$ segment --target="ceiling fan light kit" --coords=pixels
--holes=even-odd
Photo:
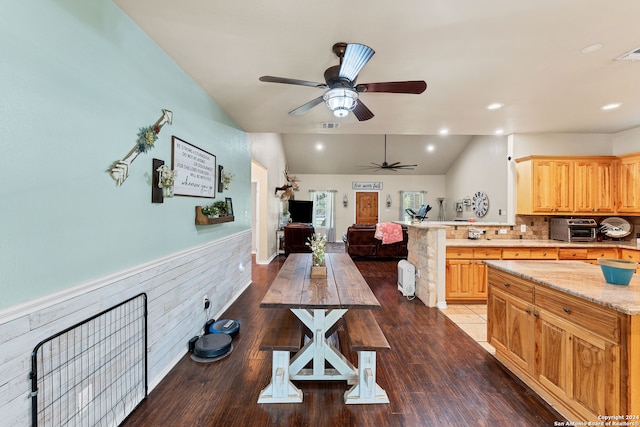
[[[326,104],[333,112],[336,117],[343,117],[347,116],[349,112],[354,110],[356,106],[358,98],[358,94],[356,91],[346,88],[335,88],[327,91],[323,96],[323,98]]]
[[[335,43],[332,50],[340,60],[340,65],[330,67],[324,71],[325,84],[303,80],[271,76],[263,76],[258,79],[265,82],[289,84],[313,87],[325,90],[324,94],[300,106],[289,112],[290,115],[302,115],[314,107],[324,102],[336,117],[346,117],[351,110],[358,121],[367,121],[375,116],[359,98],[359,93],[373,93],[377,92],[390,93],[421,94],[427,89],[426,81],[406,81],[377,83],[355,84],[358,74],[375,53],[373,49],[365,45],[354,43]]]

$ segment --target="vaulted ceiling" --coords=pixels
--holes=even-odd
[[[429,144],[436,145],[433,164],[446,168],[473,135],[494,135],[499,128],[504,133],[612,133],[640,126],[640,62],[615,60],[623,54],[640,48],[637,18],[640,14],[639,0],[548,0],[526,1],[500,0],[373,0],[366,2],[329,0],[225,1],[113,0],[246,131],[282,133],[289,165],[310,156],[304,145],[325,142],[325,155],[335,160],[320,173],[371,173],[351,166],[382,161],[384,134],[388,134],[388,160],[408,163],[431,162],[424,152]],[[352,114],[339,120],[322,103],[299,117],[286,113],[324,93],[315,87],[259,82],[259,76],[270,75],[324,83],[323,71],[339,62],[331,48],[335,42],[362,43],[374,49],[376,53],[360,72],[357,83],[415,80],[425,80],[429,86],[422,95],[375,93],[362,93],[360,99],[376,116],[360,123]],[[609,103],[620,103],[621,107],[609,111],[600,108]],[[324,129],[322,123],[340,123],[337,129]],[[492,111],[486,107],[494,101],[504,106]],[[449,136],[437,136],[445,128]]]

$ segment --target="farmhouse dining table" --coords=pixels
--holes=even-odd
[[[356,384],[358,380],[358,371],[332,343],[327,336],[331,329],[349,309],[381,309],[380,304],[348,254],[344,253],[326,253],[325,260],[327,271],[327,278],[311,278],[312,256],[307,253],[296,253],[289,255],[261,302],[260,308],[272,308],[289,309],[312,332],[309,341],[291,358],[288,368],[288,375],[290,380],[346,380],[348,384]],[[295,389],[293,395],[297,392],[297,387],[289,385]],[[305,368],[312,361],[311,368]]]

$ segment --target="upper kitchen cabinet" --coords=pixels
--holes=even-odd
[[[588,214],[609,214],[614,213],[615,209],[614,187],[615,175],[615,157],[600,157],[598,158],[585,158],[576,160],[574,166],[574,210],[577,213]]]
[[[640,153],[635,153],[631,154],[618,156],[617,205],[617,212],[622,213],[640,213]]]
[[[634,203],[636,207],[625,210],[616,209],[616,190],[621,188],[619,176],[616,172],[617,157],[612,156],[572,157],[531,156],[517,159],[517,214],[536,214],[559,215],[575,214],[590,215],[609,215],[617,212],[640,213],[640,196],[636,196],[639,187],[635,182],[640,176],[640,154],[637,154],[635,169],[629,167],[628,174],[635,170],[635,178],[627,178],[628,185],[637,185],[628,189],[629,206]]]
[[[569,214],[574,212],[574,161],[569,158],[561,158],[545,156],[530,156],[516,160],[517,180],[517,214]]]

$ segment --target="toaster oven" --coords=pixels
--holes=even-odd
[[[596,241],[597,231],[597,224],[594,219],[582,218],[551,218],[550,221],[549,237],[553,240],[558,240],[568,242],[592,242]]]

